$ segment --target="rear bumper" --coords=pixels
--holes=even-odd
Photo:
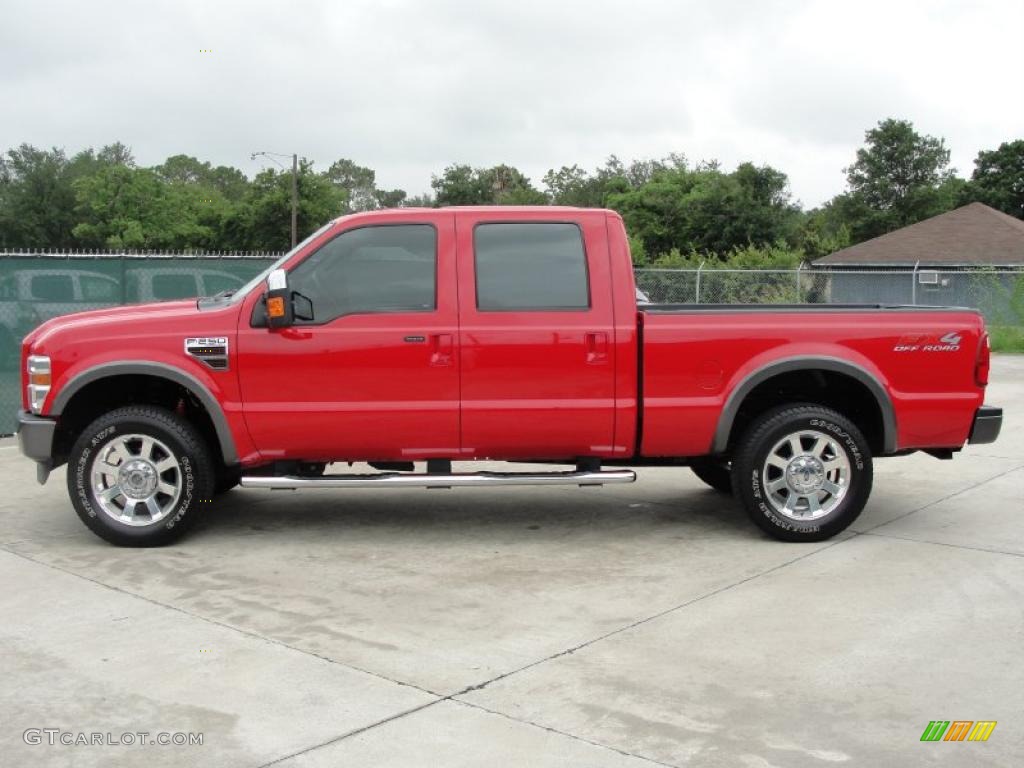
[[[53,466],[53,442],[56,425],[56,420],[38,416],[24,411],[19,411],[17,418],[17,432],[19,447],[22,453],[27,457],[37,462],[38,466],[37,476],[40,482],[44,482]]]
[[[1003,413],[1002,408],[990,406],[981,406],[976,412],[968,441],[971,444],[984,444],[994,442],[1000,433]]]

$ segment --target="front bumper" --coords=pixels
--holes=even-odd
[[[27,457],[37,462],[37,479],[44,484],[53,466],[53,441],[57,423],[52,419],[35,415],[25,411],[19,411],[17,418],[17,433],[20,450]]]
[[[981,406],[976,412],[968,441],[971,444],[985,444],[994,442],[1000,433],[1003,413],[1002,408],[990,406]]]

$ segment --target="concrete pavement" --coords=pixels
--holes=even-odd
[[[951,463],[920,455],[877,461],[873,500],[850,532],[815,546],[767,540],[727,499],[707,489],[685,469],[644,469],[636,485],[591,489],[565,488],[430,491],[231,491],[184,542],[161,550],[114,549],[85,530],[69,506],[61,470],[41,489],[9,439],[0,443],[0,571],[1,755],[9,765],[437,766],[514,765],[632,766],[1019,765],[1024,761],[1024,522],[1024,356],[997,356],[988,401],[1008,409],[998,443],[967,449]],[[202,732],[203,745],[26,745],[29,728],[82,732]],[[922,730],[933,720],[998,720],[987,743],[920,743]]]

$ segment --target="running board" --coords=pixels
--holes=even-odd
[[[611,471],[579,471],[540,473],[508,473],[488,472],[441,474],[411,474],[389,473],[354,475],[330,475],[315,477],[285,476],[243,476],[240,481],[241,487],[274,489],[326,488],[415,487],[438,488],[528,485],[575,485],[586,486],[634,482],[637,474],[630,470]]]

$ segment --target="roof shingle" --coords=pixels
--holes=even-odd
[[[980,203],[972,203],[964,206],[838,251],[816,260],[814,265],[829,266],[912,266],[918,262],[923,266],[982,266],[986,265],[999,266],[1024,265],[1024,222]]]

